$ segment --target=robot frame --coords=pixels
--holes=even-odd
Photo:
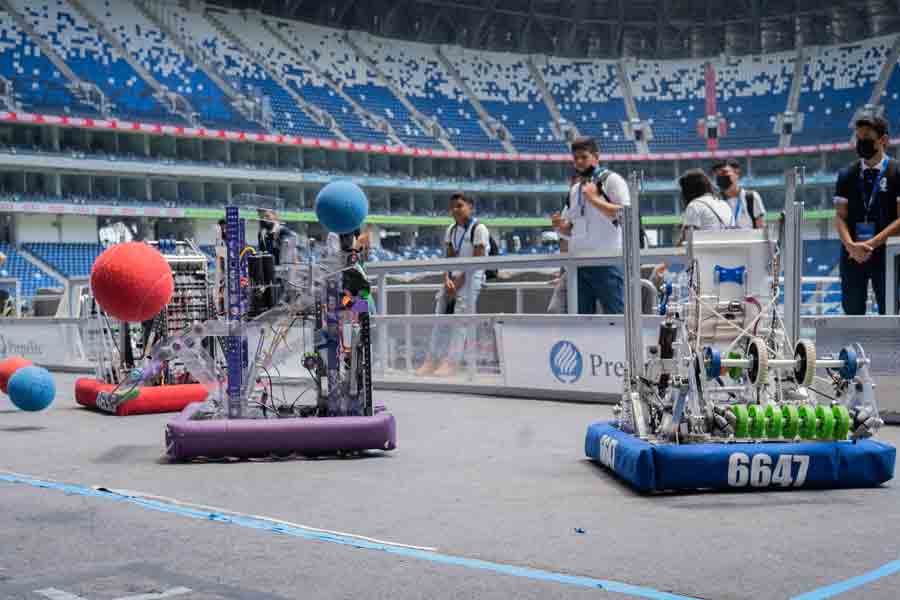
[[[793,201],[804,173],[798,169],[788,173],[788,194],[778,240],[769,239],[768,229],[748,231],[695,232],[688,238],[685,292],[673,299],[671,283],[661,289],[660,324],[657,344],[648,347],[644,358],[640,321],[639,260],[636,211],[626,207],[624,238],[627,370],[622,397],[615,409],[618,429],[653,444],[830,441],[858,440],[872,436],[881,426],[868,359],[859,344],[848,345],[836,356],[818,356],[813,342],[799,338],[802,203]],[[784,314],[779,310],[779,275],[783,266],[785,287]],[[630,184],[636,198],[640,183],[633,173]]]
[[[110,412],[159,378],[159,374],[177,364],[195,383],[170,388],[200,388],[204,401],[181,405],[182,412],[166,426],[167,452],[172,459],[218,456],[249,457],[290,453],[310,455],[355,453],[370,449],[387,450],[395,449],[396,427],[392,416],[374,403],[372,391],[371,304],[370,285],[351,235],[338,236],[341,245],[318,261],[310,252],[309,260],[300,260],[296,237],[285,227],[279,237],[277,252],[258,251],[245,242],[245,223],[237,206],[228,206],[217,251],[219,284],[212,287],[221,294],[216,318],[188,323],[179,333],[162,337],[144,355],[144,364],[124,370],[115,389],[98,393],[97,406],[107,406]],[[279,366],[296,359],[309,376],[308,386],[291,401],[285,390],[286,384],[273,382],[272,372],[279,373]],[[301,404],[304,394],[315,390],[315,402]]]

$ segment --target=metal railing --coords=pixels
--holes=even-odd
[[[0,278],[0,290],[6,290],[10,295],[10,300],[13,306],[12,315],[16,317],[21,317],[21,312],[23,300],[21,293],[21,285],[18,278]],[[0,317],[6,316],[6,307],[4,302],[0,306]]]

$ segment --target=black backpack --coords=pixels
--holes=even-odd
[[[500,256],[500,246],[494,236],[489,234],[489,244],[487,256]],[[486,280],[495,280],[498,276],[498,270],[494,269],[484,271]],[[470,243],[474,246],[474,240],[476,229],[480,223],[476,219],[474,225],[470,228]],[[454,225],[455,230],[456,225]]]

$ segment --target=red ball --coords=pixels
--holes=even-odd
[[[32,361],[21,357],[10,357],[1,361],[0,362],[0,390],[4,393],[8,393],[7,388],[9,380],[15,372],[24,367],[32,366]]]
[[[99,256],[92,267],[91,276],[91,286],[95,299],[103,310],[112,317],[123,322],[141,322],[151,319],[160,313],[171,300],[174,292],[174,282],[171,269],[162,255],[154,248],[142,242],[131,242],[111,246]]]

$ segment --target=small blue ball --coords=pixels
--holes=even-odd
[[[33,366],[18,369],[10,378],[8,384],[8,392],[10,399],[15,406],[24,411],[34,412],[46,409],[53,401],[55,397],[55,385],[52,375],[44,368]]]
[[[315,210],[319,222],[330,231],[339,234],[351,233],[360,228],[368,214],[369,202],[363,190],[357,185],[349,181],[335,181],[322,188],[316,197]]]

